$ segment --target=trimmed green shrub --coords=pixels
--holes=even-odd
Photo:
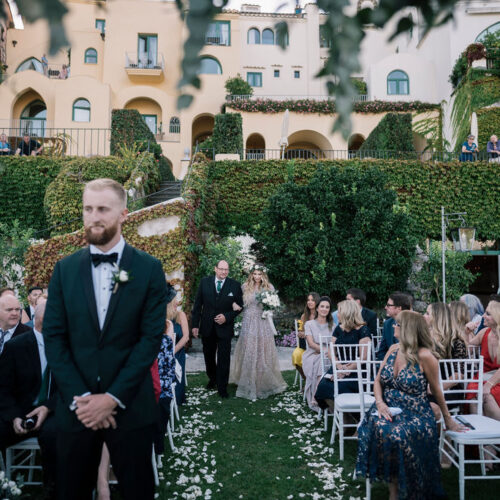
[[[239,72],[236,77],[230,78],[226,80],[225,84],[225,88],[229,96],[230,95],[253,95],[253,87],[240,76]]]
[[[457,59],[453,67],[452,72],[449,77],[449,81],[452,85],[455,90],[461,82],[464,77],[466,76],[468,67],[467,58],[464,51]]]
[[[280,160],[200,163],[193,166],[185,191],[198,200],[196,219],[200,225],[204,220],[211,225],[211,229],[204,227],[204,231],[214,231],[220,234],[228,234],[234,225],[238,233],[250,233],[254,225],[260,223],[262,210],[267,206],[269,199],[291,175],[296,183],[307,183],[320,166],[336,169],[352,167],[361,172],[376,166],[387,174],[387,187],[394,189],[397,193],[400,204],[406,205],[416,222],[418,231],[422,238],[440,239],[440,207],[444,205],[449,212],[468,212],[467,221],[477,229],[477,237],[483,239],[500,239],[500,205],[497,200],[500,189],[500,178],[497,164],[484,162],[451,162],[447,163],[395,160],[355,159],[350,160],[324,161],[307,160],[284,161]]]
[[[335,169],[319,166],[308,184],[298,184],[292,181],[283,184],[271,198],[262,213],[254,235],[263,246],[262,251],[273,281],[288,298],[302,297],[307,290],[315,290],[319,293],[339,296],[348,287],[361,287],[374,298],[383,299],[395,289],[404,289],[410,271],[417,241],[413,221],[398,203],[395,190],[386,188],[389,179],[382,171],[376,168],[361,170],[348,166],[343,169]]]
[[[0,158],[0,221],[10,225],[14,219],[18,219],[20,224],[23,229],[33,228],[36,232],[45,229],[48,225],[43,206],[43,200],[47,187],[55,178],[64,164],[73,159],[69,157],[57,158],[42,156],[35,157],[17,156],[5,156]]]
[[[384,117],[372,131],[360,148],[360,151],[396,151],[405,152],[414,151],[412,129],[412,115],[409,113],[402,114],[396,113],[387,113]]]
[[[500,108],[485,108],[477,111],[478,125],[478,146],[481,151],[485,151],[487,143],[492,135],[498,135],[500,132]]]
[[[219,114],[215,116],[214,128],[212,137],[214,150],[215,149],[216,153],[237,153],[243,151],[242,117],[240,113],[228,113],[224,114]]]
[[[367,93],[367,85],[365,81],[358,78],[351,78],[351,80],[359,95],[366,95]]]

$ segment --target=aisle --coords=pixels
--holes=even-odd
[[[301,498],[328,499],[351,499],[360,498],[364,492],[363,483],[350,484],[349,474],[352,470],[352,462],[346,460],[342,466],[350,466],[346,472],[335,460],[335,455],[331,455],[322,425],[302,402],[301,396],[296,388],[291,387],[283,394],[261,401],[252,402],[233,397],[222,402],[214,391],[204,389],[205,375],[190,375],[187,393],[187,405],[182,408],[181,424],[177,426],[174,439],[178,451],[165,458],[161,478],[160,499],[165,500],[174,498],[235,499],[297,499]],[[284,372],[285,377],[289,385],[293,380],[294,372]],[[234,387],[230,385],[230,394],[234,395]]]

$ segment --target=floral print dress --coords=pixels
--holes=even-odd
[[[356,470],[358,474],[369,478],[373,481],[381,481],[388,482],[397,481],[400,499],[424,500],[429,499],[446,498],[441,485],[439,454],[439,442],[436,422],[427,395],[428,382],[424,373],[418,365],[414,367],[408,364],[395,378],[394,373],[394,364],[398,348],[389,356],[381,374],[384,400],[388,406],[400,408],[402,412],[392,418],[392,422],[378,416],[375,403],[368,411],[359,429],[358,452]]]

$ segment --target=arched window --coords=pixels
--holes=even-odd
[[[33,57],[31,57],[20,64],[16,70],[16,74],[18,72],[29,70],[33,70],[43,74],[44,73],[42,63],[37,59]]]
[[[72,120],[76,122],[90,122],[90,113],[91,109],[89,101],[86,99],[80,98],[73,103]]]
[[[390,73],[387,78],[387,95],[409,95],[409,80],[408,75],[404,72],[400,70],[395,70]]]
[[[180,133],[180,121],[178,117],[173,117],[170,119],[169,126],[169,133]]]
[[[500,31],[500,22],[497,22],[484,30],[476,37],[475,42],[482,42],[487,35],[492,34],[493,34]]]
[[[209,57],[202,57],[200,67],[198,74],[222,74],[222,69],[220,64],[215,58]]]
[[[98,58],[96,49],[92,48],[88,48],[85,52],[84,62],[88,64],[97,64],[97,62]]]
[[[255,28],[252,28],[248,30],[247,39],[247,43],[250,44],[259,44],[261,43],[260,38],[260,34],[259,30]]]
[[[263,30],[262,35],[262,44],[265,44],[274,45],[274,33],[272,29],[267,28]]]
[[[42,100],[38,99],[33,101],[25,107],[20,116],[20,128],[23,133],[28,133],[40,137],[44,136],[47,112],[45,103]]]

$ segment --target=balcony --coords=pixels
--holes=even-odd
[[[322,101],[331,100],[335,100],[335,96],[323,95],[312,95],[304,94],[302,95],[226,95],[226,99],[228,102],[237,101],[253,101],[260,100],[281,101],[308,100]],[[352,98],[353,102],[363,102],[367,101],[367,94],[361,94],[355,96]]]
[[[229,38],[227,35],[211,33],[207,33],[205,37],[205,45],[227,46],[231,45],[230,44]]]
[[[152,55],[144,53],[138,54],[125,53],[125,67],[126,71],[129,76],[136,76],[161,77],[164,70],[164,61],[163,54]]]

